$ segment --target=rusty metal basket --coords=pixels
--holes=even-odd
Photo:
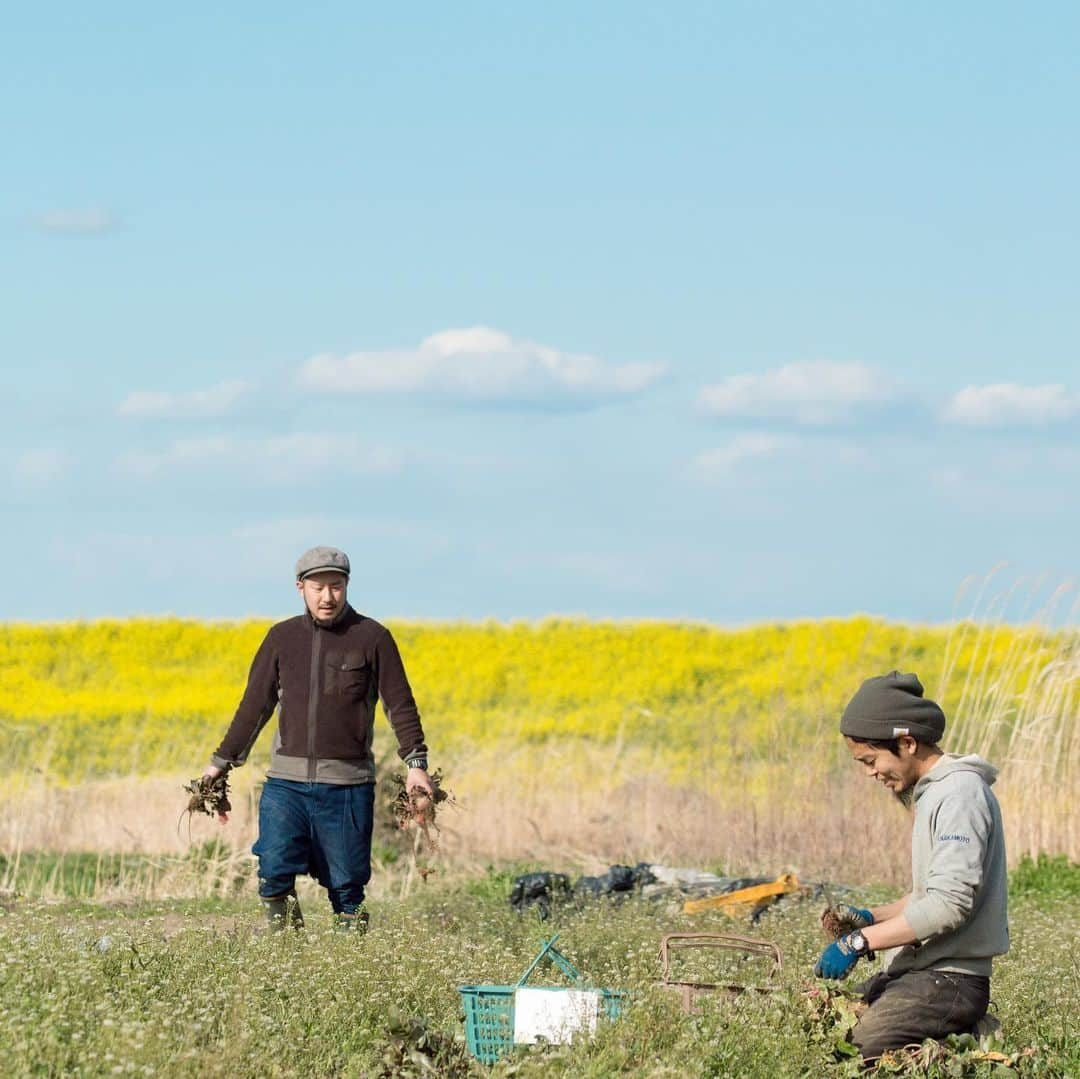
[[[780,987],[776,984],[758,985],[747,985],[729,982],[712,982],[678,979],[671,976],[672,952],[694,949],[712,949],[737,953],[747,958],[759,958],[771,960],[768,975],[773,980],[783,969],[783,956],[779,946],[770,941],[733,935],[708,933],[669,933],[662,937],[659,954],[661,969],[661,986],[677,992],[681,995],[683,1009],[688,1015],[697,1011],[697,997],[713,994],[733,996],[747,992],[764,993],[771,992]]]

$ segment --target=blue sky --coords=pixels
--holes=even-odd
[[[1080,144],[1076,138],[1078,8],[1064,4],[618,4],[231,5],[158,12],[137,4],[49,5],[8,14],[0,72],[6,155],[0,207],[4,424],[0,434],[1,558],[16,572],[0,600],[0,619],[50,619],[162,612],[221,617],[292,612],[291,563],[306,545],[332,542],[354,558],[353,603],[377,617],[644,616],[734,622],[868,611],[894,618],[946,619],[959,581],[1006,559],[1022,573],[1073,574],[1080,526],[1080,319],[1076,265]]]

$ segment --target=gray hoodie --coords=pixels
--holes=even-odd
[[[993,957],[1009,950],[1005,841],[999,805],[990,788],[999,773],[995,767],[978,756],[946,754],[914,787],[914,821],[912,841],[913,890],[903,914],[921,943],[892,951],[885,969],[894,974],[911,969],[932,969],[989,976]]]

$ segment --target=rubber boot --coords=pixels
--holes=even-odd
[[[354,913],[338,913],[335,917],[335,929],[344,932],[352,932],[360,934],[366,933],[369,925],[369,913],[365,910],[361,910]]]
[[[295,891],[291,891],[278,896],[263,897],[262,902],[270,931],[278,932],[283,930],[287,927],[295,929],[303,928],[304,920],[298,902]]]

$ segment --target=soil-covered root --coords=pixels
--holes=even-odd
[[[184,811],[189,817],[196,813],[202,813],[212,817],[229,812],[232,808],[229,796],[228,775],[226,771],[213,778],[206,776],[199,777],[184,785],[183,789],[189,794],[189,800]]]
[[[833,908],[829,908],[822,914],[821,921],[822,927],[829,939],[836,940],[860,927],[854,916],[847,916]]]
[[[408,792],[405,778],[397,772],[392,776],[393,792],[389,804],[395,823],[400,830],[416,830],[434,851],[437,847],[438,825],[436,821],[438,807],[444,804],[452,806],[455,802],[453,795],[442,786],[443,778],[441,768],[430,775],[433,795],[418,787]]]

